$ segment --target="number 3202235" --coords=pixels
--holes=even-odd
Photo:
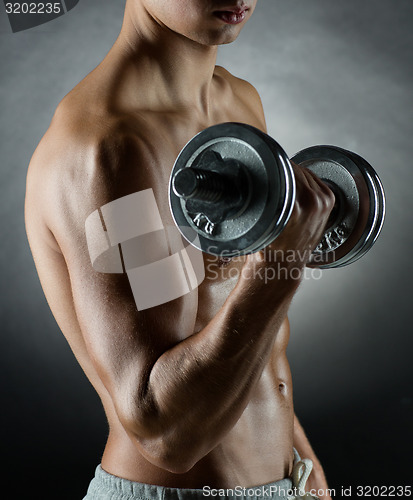
[[[7,14],[58,14],[62,12],[62,6],[60,2],[48,3],[33,3],[35,2],[27,3],[16,3],[11,2],[5,4]]]

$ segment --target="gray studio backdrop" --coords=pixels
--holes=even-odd
[[[388,212],[382,236],[369,254],[349,268],[323,272],[321,279],[306,280],[295,299],[290,314],[292,333],[289,355],[293,374],[296,411],[325,467],[331,486],[408,484],[412,476],[409,461],[412,443],[413,403],[411,349],[412,217],[412,98],[413,2],[409,0],[258,0],[258,9],[237,42],[220,50],[219,63],[256,86],[262,96],[269,131],[290,154],[313,144],[334,144],[356,151],[370,161],[381,176],[387,193]],[[26,171],[31,155],[48,126],[57,103],[106,55],[121,26],[124,0],[81,0],[73,10],[50,23],[19,33],[12,33],[2,3],[0,7],[1,140],[1,316],[2,446],[10,469],[7,474],[20,476],[22,482],[35,479],[41,498],[80,499],[100,458],[107,431],[101,404],[75,361],[48,308],[35,271],[24,230],[23,209]],[[47,478],[47,489],[38,479]]]

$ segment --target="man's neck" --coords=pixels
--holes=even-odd
[[[190,108],[208,115],[212,80],[215,67],[217,52],[217,46],[210,47],[202,45],[174,32],[154,19],[139,2],[128,2],[126,7],[123,25],[114,49],[121,52],[134,69],[134,79],[137,85],[145,85],[145,95],[149,89],[149,94],[145,96],[145,101],[151,109],[181,109]]]

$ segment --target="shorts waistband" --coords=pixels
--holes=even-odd
[[[95,477],[91,482],[86,496],[83,500],[200,500],[215,499],[220,500],[227,499],[250,500],[263,500],[267,499],[276,500],[284,500],[291,494],[292,486],[292,480],[289,478],[259,486],[245,487],[237,486],[233,488],[214,488],[207,486],[202,489],[173,488],[153,485],[136,482],[115,476],[107,472],[100,465],[96,468]]]
[[[215,499],[222,500],[226,499],[251,500],[263,500],[267,499],[276,500],[284,500],[292,495],[293,481],[288,478],[258,486],[248,487],[237,486],[233,488],[214,488],[207,486],[201,489],[172,488],[136,482],[115,476],[107,472],[99,464],[96,469],[95,476],[91,482],[86,497],[82,500],[198,500]],[[294,448],[294,463],[296,464],[300,459],[300,457]]]

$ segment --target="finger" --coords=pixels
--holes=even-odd
[[[311,186],[308,177],[305,175],[303,167],[300,166],[295,164],[292,164],[295,178],[297,191],[301,192],[304,189],[302,188],[306,189],[310,188],[311,190]]]
[[[322,193],[328,196],[332,196],[333,194],[332,190],[331,190],[327,184],[308,168],[302,167],[303,172],[306,176],[307,180],[311,179],[313,182],[312,184],[309,180],[309,184],[313,187],[315,182],[320,189],[321,189]]]

